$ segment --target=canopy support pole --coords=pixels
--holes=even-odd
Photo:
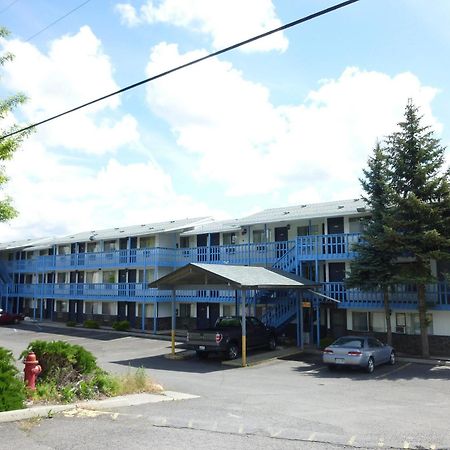
[[[172,314],[171,321],[171,352],[172,356],[175,355],[175,337],[176,319],[175,298],[175,291],[176,290],[172,289],[172,293],[171,314]]]
[[[242,366],[246,368],[247,362],[247,354],[246,349],[247,351],[246,334],[246,298],[247,292],[244,288],[241,292],[241,304],[242,312],[241,316],[242,336]]]

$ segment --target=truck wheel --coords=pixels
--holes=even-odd
[[[276,340],[274,336],[272,336],[269,340],[268,346],[269,350],[273,351],[274,350],[276,349]]]
[[[232,360],[236,359],[238,357],[239,353],[239,349],[236,343],[230,343],[228,346],[226,353],[227,359]]]

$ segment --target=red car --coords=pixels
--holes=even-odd
[[[17,314],[9,313],[0,309],[0,324],[18,324],[19,322],[24,320],[24,316],[21,314]]]

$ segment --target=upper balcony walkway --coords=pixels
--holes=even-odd
[[[272,267],[284,259],[289,252],[297,262],[304,261],[350,259],[354,257],[353,244],[359,241],[361,235],[357,233],[348,234],[302,236],[290,241],[273,242],[186,248],[151,248],[118,250],[106,252],[99,252],[77,253],[62,255],[39,256],[34,258],[4,262],[9,273],[42,273],[54,271],[66,271],[131,268],[170,267],[175,268],[180,267],[192,262],[245,265],[261,265],[267,267]]]

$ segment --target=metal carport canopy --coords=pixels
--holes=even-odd
[[[172,330],[171,334],[172,346],[172,354],[175,353],[175,290],[200,290],[204,289],[221,290],[241,290],[244,301],[242,301],[242,365],[246,366],[246,325],[245,296],[247,290],[274,289],[286,289],[301,290],[310,289],[318,285],[304,278],[275,269],[255,266],[246,266],[215,264],[190,263],[152,282],[149,287],[172,291]],[[298,302],[301,314],[301,302]]]

